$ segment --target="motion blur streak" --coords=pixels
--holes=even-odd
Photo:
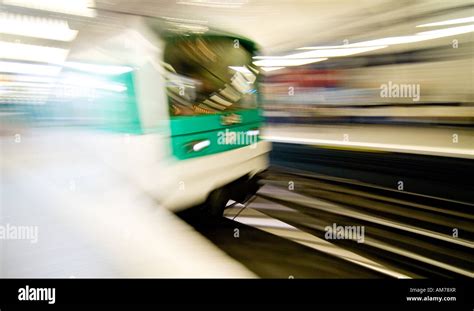
[[[471,179],[474,174],[474,4],[468,0],[437,1],[353,0],[328,1],[282,0],[134,0],[2,0],[0,4],[0,277],[198,277],[365,278],[473,277],[474,189]],[[325,235],[330,230],[353,228],[359,239]],[[16,229],[30,227],[38,236],[19,236]]]
[[[64,129],[62,134],[55,131],[38,131],[23,136],[20,145],[9,139],[2,139],[2,184],[2,224],[18,225],[20,224],[38,226],[38,243],[32,243],[26,240],[1,240],[1,277],[170,277],[253,277],[252,273],[226,256],[171,213],[159,206],[142,190],[91,152],[90,145],[101,139],[79,132],[69,133]]]

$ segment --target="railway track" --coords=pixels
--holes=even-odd
[[[263,185],[253,200],[245,205],[232,203],[226,211],[224,219],[215,219],[210,223],[197,225],[196,219],[189,221],[199,231],[233,257],[262,277],[297,277],[388,278],[473,277],[473,251],[474,229],[472,225],[474,216],[472,203],[458,201],[419,194],[399,191],[350,179],[320,175],[308,172],[273,166],[262,179]],[[328,227],[363,228],[363,242],[345,238],[327,239]],[[234,238],[235,232],[239,232],[239,238]]]

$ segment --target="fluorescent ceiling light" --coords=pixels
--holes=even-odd
[[[404,44],[418,42],[423,41],[428,39],[425,38],[420,36],[412,35],[410,36],[405,36],[389,37],[378,39],[360,42],[352,44],[350,45],[353,46],[357,46],[355,47],[363,46],[368,47],[366,46],[388,45]]]
[[[67,14],[74,15],[90,17],[95,17],[96,15],[95,10],[88,7],[95,7],[95,2],[92,0],[3,0],[3,4],[8,5],[30,8],[33,9],[49,11]]]
[[[433,39],[445,37],[462,34],[472,32],[474,31],[474,24],[470,25],[462,26],[435,30],[417,33],[417,36],[421,36],[426,37],[429,39]]]
[[[19,43],[8,42],[0,41],[0,58],[18,60],[39,61],[37,62],[55,63],[55,64],[64,62],[67,56],[69,51],[65,49],[42,46]]]
[[[456,35],[467,33],[474,31],[474,25],[468,25],[466,26],[454,27],[442,29],[423,32],[417,33],[416,35],[395,37],[389,37],[375,40],[367,41],[351,44],[349,46],[370,46],[383,44],[390,45],[402,44],[411,43],[440,38]]]
[[[387,46],[383,45],[381,46],[359,47],[349,48],[327,49],[317,50],[306,52],[292,54],[284,56],[269,57],[261,56],[257,56],[253,58],[258,60],[253,63],[256,65],[262,67],[267,67],[262,70],[269,72],[268,67],[280,67],[279,70],[283,67],[290,66],[298,66],[307,64],[326,60],[330,57],[339,57],[352,55],[366,52],[384,48]]]
[[[471,17],[463,18],[447,20],[446,21],[436,22],[419,25],[415,26],[418,27],[427,27],[440,26],[457,24],[474,22],[474,16]]]
[[[386,45],[380,44],[376,46],[362,47],[339,48],[337,49],[325,49],[312,51],[293,54],[285,56],[285,58],[299,58],[332,57],[340,57],[353,55],[384,48],[388,46]]]
[[[67,62],[62,65],[65,67],[87,72],[98,74],[111,75],[117,75],[132,71],[133,69],[132,67],[124,66],[102,65],[89,64],[76,62]]]
[[[31,64],[14,62],[8,62],[0,61],[0,72],[4,72],[24,74],[29,74],[49,76],[53,76],[59,74],[62,68],[60,66],[44,65]]]
[[[328,59],[326,58],[302,59],[298,59],[278,58],[273,58],[269,59],[264,59],[253,62],[256,66],[263,67],[277,67],[294,66],[298,66],[323,61]]]
[[[370,48],[374,48],[374,50],[387,47],[387,46],[395,44],[400,44],[416,42],[426,40],[426,38],[419,36],[413,35],[411,36],[405,36],[389,37],[378,39],[366,41],[343,45],[337,46],[335,49],[332,45],[331,49],[320,47],[303,47],[298,49],[303,50],[317,50],[317,52],[322,54],[326,51],[332,53],[336,56],[345,56],[370,51]],[[344,55],[346,50],[350,53]],[[369,49],[364,51],[363,49]],[[360,49],[362,50],[355,50]]]
[[[266,72],[269,72],[278,70],[286,68],[287,67],[262,67],[260,68]]]
[[[310,50],[316,49],[314,50],[316,51],[293,54],[292,57],[324,57],[334,57],[351,55],[364,52],[363,50],[354,50],[357,48],[372,48],[377,49],[392,45],[403,44],[418,42],[467,33],[474,31],[474,25],[468,25],[464,26],[454,27],[422,32],[418,33],[415,35],[389,37],[343,45],[338,46],[335,50],[333,45],[329,49],[321,47],[304,47],[299,49]],[[344,55],[344,51],[348,51],[348,54]]]
[[[70,29],[67,21],[63,20],[44,18],[7,13],[0,13],[0,33],[46,39],[62,41],[71,41],[76,38],[78,31]]]

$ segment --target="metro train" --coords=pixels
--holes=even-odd
[[[86,145],[110,167],[126,176],[127,180],[138,185],[161,205],[174,211],[201,204],[211,215],[221,215],[228,201],[245,202],[258,190],[258,175],[267,168],[271,144],[259,138],[263,119],[258,95],[259,69],[251,63],[257,47],[251,40],[226,33],[208,30],[204,32],[186,29],[170,30],[170,24],[162,20],[134,16],[123,18],[123,31],[103,31],[99,37],[93,38],[71,50],[68,61],[63,64],[61,73],[56,77],[57,85],[45,99],[36,94],[34,100],[43,100],[41,110],[32,107],[33,120],[52,123],[67,119],[67,125],[93,131],[94,139],[89,137]],[[2,73],[3,79],[15,79],[14,75]]]

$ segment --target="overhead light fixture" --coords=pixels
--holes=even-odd
[[[3,0],[3,4],[7,5],[23,7],[33,9],[48,11],[72,15],[75,15],[89,17],[95,17],[96,13],[94,9],[89,8],[95,6],[95,2],[92,0]]]
[[[0,13],[0,33],[23,36],[61,41],[71,41],[76,38],[78,31],[70,29],[67,21],[47,18],[7,13]]]
[[[340,45],[335,50],[333,45],[330,49],[319,47],[303,47],[298,49],[311,50],[315,50],[315,51],[293,54],[293,56],[310,57],[321,56],[332,57],[351,55],[364,52],[364,50],[355,50],[353,49],[366,48],[374,48],[374,50],[386,47],[392,45],[413,43],[418,42],[440,38],[456,35],[472,32],[474,31],[474,25],[468,25],[464,26],[461,26],[422,32],[413,35],[389,37],[379,39],[364,41],[350,44]],[[349,54],[352,52],[345,55],[345,51],[351,51],[356,53]],[[369,49],[365,51],[371,51]]]
[[[326,50],[330,54],[337,56],[346,56],[364,52],[371,50],[353,50],[355,49],[370,48],[374,48],[374,50],[387,47],[388,45],[421,41],[423,38],[412,38],[413,36],[400,36],[398,37],[390,37],[355,43],[351,44],[347,44],[336,46],[317,46],[301,47],[296,50],[313,50],[322,51],[319,53],[323,54]],[[346,50],[349,54],[344,55]]]
[[[269,72],[278,70],[286,68],[287,67],[261,67],[262,70],[266,72]]]
[[[417,27],[429,27],[440,26],[457,24],[468,23],[474,22],[474,16],[469,17],[454,19],[438,22],[429,23],[420,25],[415,26]]]
[[[65,49],[19,43],[0,41],[0,58],[6,59],[34,61],[41,62],[59,64],[64,62],[70,50]]]
[[[326,57],[340,57],[354,55],[387,47],[387,45],[380,44],[376,46],[362,47],[339,48],[335,49],[324,49],[312,51],[293,54],[285,56],[285,58],[303,58]]]
[[[254,62],[254,64],[261,67],[266,67],[262,70],[269,72],[268,67],[279,67],[278,69],[289,66],[298,66],[322,61],[326,60],[330,57],[340,57],[363,53],[387,47],[385,44],[380,46],[362,47],[327,49],[316,50],[312,51],[292,54],[284,56],[273,56],[275,57],[257,56],[253,58],[258,60]]]
[[[44,76],[54,76],[60,73],[62,68],[60,66],[32,64],[16,62],[10,62],[0,61],[0,72],[14,73],[23,74],[37,75]]]
[[[418,42],[435,39],[456,35],[467,33],[474,31],[474,25],[469,25],[465,26],[461,26],[435,30],[422,32],[418,33],[415,35],[395,37],[390,37],[374,40],[366,41],[352,44],[349,46],[370,46],[383,44],[390,45],[402,44]]]
[[[426,40],[426,38],[419,36],[413,35],[409,35],[411,36],[405,36],[389,37],[378,39],[360,42],[355,43],[350,46],[360,47],[375,46],[382,45],[382,44],[387,46],[389,45],[404,44],[417,42]]]
[[[67,62],[62,65],[65,67],[87,72],[98,74],[109,75],[117,75],[132,71],[133,69],[132,67],[126,66],[103,65],[99,65],[83,63],[75,62]]]
[[[263,67],[279,67],[294,66],[298,66],[322,61],[327,60],[327,58],[323,58],[303,59],[291,59],[283,57],[281,58],[276,58],[264,59],[253,62],[256,66]]]
[[[427,38],[428,39],[433,39],[445,37],[462,34],[472,32],[474,31],[474,24],[470,25],[462,26],[435,30],[428,31],[417,33],[417,36],[422,36]]]

